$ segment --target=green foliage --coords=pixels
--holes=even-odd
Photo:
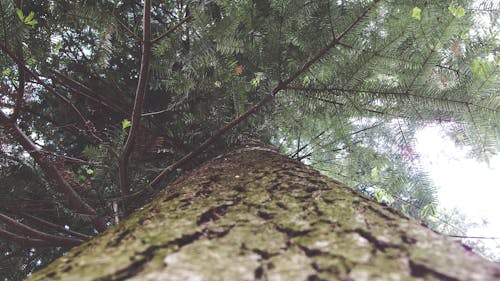
[[[16,13],[19,19],[24,23],[33,27],[34,26],[39,23],[38,22],[35,18],[34,20],[35,13],[34,12],[30,12],[26,17],[21,9],[16,9]]]
[[[421,20],[421,9],[418,7],[414,7],[412,11],[412,17],[419,21]]]

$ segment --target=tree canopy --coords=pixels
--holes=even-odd
[[[473,156],[485,160],[495,153],[499,135],[499,4],[494,1],[401,1],[397,0],[307,1],[284,0],[66,1],[42,1],[0,0],[0,155],[0,232],[1,270],[7,280],[17,280],[122,218],[154,196],[158,190],[183,172],[243,141],[254,139],[279,146],[285,154],[305,162],[346,183],[419,219],[425,219],[436,207],[435,189],[425,175],[412,164],[416,157],[413,146],[415,131],[428,124],[441,124],[458,144],[470,146]]]

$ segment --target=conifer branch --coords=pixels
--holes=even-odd
[[[34,216],[27,213],[21,213],[21,215],[32,220],[37,222],[42,225],[49,227],[57,231],[65,233],[79,238],[80,239],[84,240],[88,240],[92,238],[93,237],[79,232],[78,232],[68,229],[60,225],[55,224],[40,218]]]
[[[30,238],[24,237],[14,233],[1,229],[0,230],[0,238],[1,238],[7,241],[17,244],[22,247],[26,248],[33,247],[48,247],[61,246],[59,245],[54,245],[46,241],[39,239]]]
[[[22,235],[26,237],[31,237],[42,240],[55,245],[66,246],[70,247],[79,245],[85,241],[77,238],[63,237],[50,234],[37,230],[15,220],[8,216],[4,214],[0,213],[0,221],[5,224],[16,230],[18,234]]]
[[[70,106],[70,107],[79,117],[82,121],[84,126],[86,129],[87,133],[89,133],[93,142],[96,143],[102,142],[102,139],[97,136],[93,131],[93,126],[92,122],[86,119],[80,111],[70,100],[59,93],[53,88],[43,81],[35,71],[30,69],[15,55],[5,46],[2,44],[0,44],[0,49],[11,58],[14,62],[34,79],[49,92],[57,97],[65,103]]]
[[[395,92],[375,90],[349,89],[343,88],[329,87],[321,88],[307,87],[293,86],[289,86],[285,89],[289,90],[311,92],[336,93],[334,94],[343,93],[352,93],[350,94],[365,93],[374,95],[385,96],[396,96],[402,98],[411,98],[426,99],[434,101],[442,102],[455,103],[464,106],[471,106],[483,109],[488,111],[495,112],[499,112],[498,109],[488,107],[473,103],[474,102],[445,98],[446,97],[441,97],[425,96],[416,94],[409,91],[405,92]]]
[[[5,12],[4,8],[2,4],[2,1],[0,1],[0,13],[2,18],[3,36],[3,44],[7,47],[8,47],[8,43],[7,38],[8,40],[7,31],[7,26],[5,18]]]
[[[12,120],[15,121],[18,119],[23,102],[24,97],[26,80],[25,69],[21,66],[18,65],[18,76],[19,84],[17,88],[17,93],[15,105],[11,117]],[[24,55],[22,49],[20,49],[16,52],[18,53],[18,57],[21,63],[24,65]]]
[[[165,176],[169,174],[182,165],[196,156],[207,148],[226,132],[234,127],[243,121],[248,117],[257,111],[268,102],[273,99],[276,94],[283,90],[292,82],[301,75],[310,69],[310,67],[316,63],[334,47],[338,44],[340,40],[348,34],[368,13],[380,0],[375,0],[369,8],[368,8],[353,21],[346,29],[330,42],[327,46],[322,49],[299,69],[288,77],[285,81],[280,81],[270,94],[266,95],[263,99],[245,112],[231,121],[231,122],[212,133],[212,135],[196,148],[182,158],[167,167],[151,181],[150,185],[153,186],[157,185]]]
[[[115,19],[119,26],[123,29],[130,35],[136,39],[136,41],[141,41],[141,38],[134,32],[127,27],[118,17],[118,14],[117,16],[114,9],[113,11],[113,15]]]
[[[454,238],[467,239],[479,239],[496,240],[500,240],[500,237],[496,237],[478,236],[474,236],[456,235],[450,235],[442,234],[448,237]]]
[[[53,77],[56,79],[62,84],[72,91],[74,93],[84,97],[96,103],[112,110],[118,113],[124,117],[128,116],[127,111],[114,104],[110,101],[98,96],[93,90],[72,78],[56,70],[52,70],[56,77]]]
[[[143,105],[147,89],[147,84],[148,80],[151,55],[151,0],[145,0],[143,12],[143,32],[141,62],[139,77],[131,120],[132,124],[125,144],[119,160],[119,167],[120,189],[123,196],[128,196],[130,193],[130,188],[127,170],[129,157],[132,152],[136,136],[139,129]]]
[[[97,212],[81,198],[71,185],[53,163],[47,158],[39,147],[19,128],[17,124],[7,117],[4,112],[0,110],[0,124],[7,129],[10,133],[24,149],[24,150],[30,154],[43,171],[48,178],[55,182],[59,192],[65,195],[68,200],[68,203],[70,207],[79,212],[95,216]],[[103,220],[99,218],[94,218],[94,225],[97,230],[102,231],[106,230],[106,225]]]
[[[185,23],[186,23],[192,20],[193,18],[193,16],[192,15],[188,15],[175,25],[156,38],[152,40],[151,44],[156,44],[156,43],[176,30]]]

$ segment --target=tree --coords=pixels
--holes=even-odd
[[[189,173],[158,195],[153,201],[124,221],[93,240],[76,248],[27,280],[336,280],[500,280],[500,265],[484,260],[459,243],[452,241],[437,234],[389,207],[378,204],[347,187],[322,175],[301,163],[287,158],[267,147],[249,146],[220,156]]]
[[[477,4],[464,1],[315,1],[310,2],[267,0],[239,1],[133,1],[19,1],[1,0],[0,39],[2,76],[0,100],[1,180],[8,188],[1,191],[6,203],[1,206],[0,247],[6,251],[4,271],[13,272],[7,279],[19,279],[66,250],[54,246],[69,247],[79,244],[117,222],[156,195],[158,189],[204,161],[250,138],[281,146],[295,158],[314,163],[321,169],[333,159],[337,166],[327,166],[331,175],[340,175],[354,187],[418,218],[426,219],[422,211],[436,208],[432,188],[418,170],[411,168],[413,131],[429,122],[445,123],[457,142],[473,146],[475,157],[486,159],[493,153],[498,135],[498,48],[497,7],[490,3]],[[489,15],[490,22],[477,29],[477,19],[483,20]],[[8,266],[25,268],[18,272]]]

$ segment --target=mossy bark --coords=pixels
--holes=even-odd
[[[329,280],[500,280],[500,266],[485,260],[464,248],[458,243],[437,234],[427,228],[391,209],[363,197],[350,188],[323,176],[299,162],[289,159],[270,149],[254,147],[241,149],[215,159],[186,175],[167,188],[153,201],[121,223],[90,241],[73,249],[67,254],[33,275],[29,280],[62,280],[66,281],[105,280]]]

